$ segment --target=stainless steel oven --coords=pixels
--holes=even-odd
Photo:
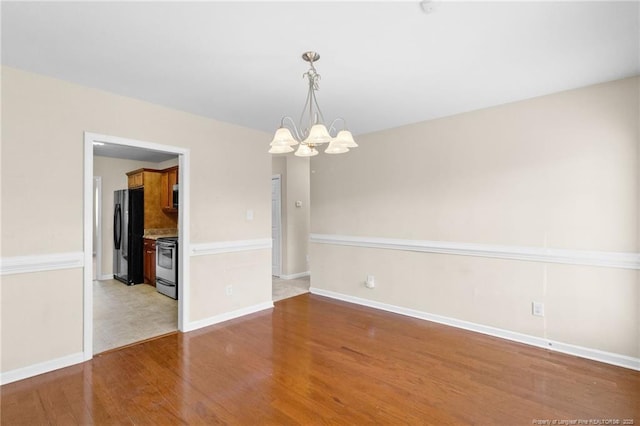
[[[178,299],[178,237],[163,237],[156,240],[156,287],[157,291],[174,299]]]

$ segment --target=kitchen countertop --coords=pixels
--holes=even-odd
[[[163,228],[161,229],[145,229],[144,231],[143,238],[147,239],[156,240],[159,238],[168,237],[178,237],[178,230],[174,228]]]
[[[147,234],[143,235],[144,240],[145,239],[156,240],[159,238],[170,237],[178,237],[178,234],[172,233],[174,234],[165,234],[157,235],[159,234],[145,235]]]

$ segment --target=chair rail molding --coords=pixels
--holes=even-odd
[[[509,246],[459,242],[399,239],[325,234],[310,234],[311,243],[407,251],[484,257],[528,261],[581,265],[640,270],[640,253],[628,252],[613,252],[578,250],[537,247]]]
[[[65,269],[82,268],[84,265],[84,252],[68,252],[63,253],[32,255],[23,256],[7,257],[0,259],[0,276],[8,275],[58,270]]]
[[[214,242],[191,244],[190,247],[190,255],[193,256],[207,255],[255,250],[270,249],[272,248],[272,238],[261,238],[263,239],[239,240]]]

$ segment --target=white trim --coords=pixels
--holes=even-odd
[[[1,373],[0,378],[0,384],[4,385],[13,382],[31,377],[66,367],[84,362],[84,355],[81,351],[74,354],[32,365]]]
[[[104,274],[99,277],[98,276],[98,280],[102,281],[103,280],[107,280],[114,279],[114,278],[113,274]]]
[[[179,284],[178,289],[178,329],[184,333],[190,313],[190,282],[190,261],[188,248],[190,247],[190,210],[190,150],[186,149],[182,149],[178,159],[179,161],[179,174],[178,178],[180,183],[178,215],[179,244],[178,251],[179,260],[178,277]]]
[[[399,239],[321,234],[310,234],[310,243],[338,245],[397,250],[483,257],[517,260],[594,266],[629,269],[640,269],[640,253],[630,252],[613,252],[578,250],[560,249],[537,247],[506,246],[474,243]]]
[[[103,205],[102,196],[102,177],[98,176],[93,176],[94,184],[97,195],[94,200],[97,199],[97,207],[94,203],[94,218],[97,222],[95,233],[97,241],[93,244],[96,249],[95,255],[96,259],[95,269],[94,273],[97,280],[102,274],[102,234],[103,230],[102,223],[102,209]],[[92,194],[95,195],[95,194],[92,190]]]
[[[229,241],[213,242],[193,244],[190,247],[190,255],[193,256],[209,255],[253,250],[270,249],[272,246],[272,238],[262,238],[264,239],[241,240]]]
[[[84,132],[84,150],[83,203],[83,223],[84,235],[83,239],[84,257],[83,286],[83,358],[85,361],[93,358],[93,274],[92,272],[93,226],[93,143],[94,139],[92,134]]]
[[[434,322],[467,330],[546,349],[618,366],[640,371],[640,358],[636,358],[627,356],[569,344],[484,325],[416,310],[357,297],[322,289],[311,287],[309,292],[322,296],[403,315],[411,317]]]
[[[185,332],[191,331],[226,321],[247,315],[275,307],[274,306],[272,300],[255,305],[220,314],[218,315],[200,320],[193,321],[188,323],[185,328]]]
[[[65,253],[7,257],[0,259],[0,275],[7,275],[67,269],[80,268],[84,266],[84,252],[69,252]]]
[[[279,278],[283,279],[288,280],[306,277],[310,276],[310,271],[306,271],[306,272],[297,273],[284,275],[280,275]]]
[[[277,213],[274,218],[272,213],[272,228],[274,220],[277,224],[278,234],[278,263],[276,273],[273,273],[273,250],[272,253],[272,275],[279,277],[282,277],[283,250],[282,218],[282,174],[272,175],[271,182],[272,180],[272,189],[273,187],[273,181],[277,180],[278,184],[277,197]],[[272,197],[272,204],[273,202],[273,195]],[[272,250],[273,248],[273,241],[272,243]]]

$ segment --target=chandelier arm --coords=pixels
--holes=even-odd
[[[293,118],[289,116],[283,116],[281,120],[281,127],[285,127],[285,120],[289,120],[291,127],[288,129],[293,130],[293,131],[295,138],[299,140],[297,141],[301,141],[303,140],[301,136],[300,131],[296,125],[296,124]]]
[[[337,122],[342,121],[343,124],[342,129],[343,130],[347,129],[347,124],[345,119],[341,117],[339,117],[333,120],[328,128],[328,130],[331,134],[332,129],[334,131],[338,131],[338,129],[335,125]]]
[[[315,93],[315,89],[314,92],[312,94],[312,100],[316,108],[318,114],[320,118],[320,122],[324,124],[325,120],[316,98]]]
[[[299,134],[300,138],[298,139],[302,142],[306,135],[312,124],[312,120],[313,116],[311,100],[312,94],[311,78],[309,78],[310,85],[304,105],[302,109],[298,123],[300,133]],[[309,122],[308,127],[306,130],[303,121],[303,119],[308,106],[309,108]]]
[[[307,98],[309,105],[309,130],[314,123],[315,125],[315,119],[313,111],[313,105],[315,97],[315,79],[313,75],[309,73],[309,90]]]

